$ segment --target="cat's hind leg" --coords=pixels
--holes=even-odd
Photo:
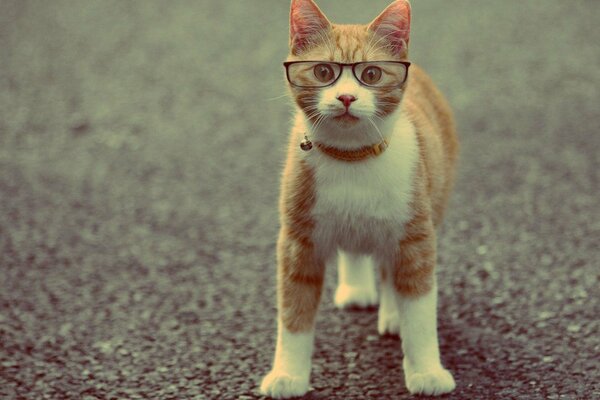
[[[380,288],[380,303],[378,313],[378,331],[380,335],[384,335],[388,334],[393,335],[398,335],[400,331],[398,308],[396,300],[396,295],[390,273],[387,269],[383,268],[382,269]]]
[[[359,307],[367,307],[376,305],[378,300],[373,262],[370,256],[353,254],[341,251],[338,251],[338,284],[335,295],[335,304],[338,308]]]

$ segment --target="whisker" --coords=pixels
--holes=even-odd
[[[374,39],[379,36],[378,33],[381,27],[381,25],[378,25],[376,30],[373,33],[366,47],[366,49],[369,49],[371,46]]]
[[[384,119],[382,115],[380,115],[376,112],[376,113],[372,115],[377,118],[381,121],[382,121],[383,123]]]
[[[370,56],[373,51],[372,52],[372,47],[377,46],[381,41],[385,39],[389,36],[393,35],[396,32],[394,31],[391,32],[385,35],[381,36],[377,35],[380,37],[379,38],[373,45],[368,48],[367,49],[367,55]],[[377,48],[376,50],[387,47],[394,47],[389,44],[385,45],[385,46]]]
[[[334,49],[332,46],[331,39],[328,35],[324,35],[322,31],[318,31],[318,35],[319,37],[324,43],[327,47],[329,51],[333,54],[334,53]]]
[[[285,93],[279,96],[274,97],[265,99],[265,101],[272,101],[280,99],[289,96],[287,95],[289,94]]]
[[[306,116],[308,120],[310,120],[315,117],[320,115],[321,114],[317,111],[314,111],[312,112]]]
[[[327,117],[326,115],[322,114],[321,114],[313,127],[313,132],[317,132],[320,127],[326,119]]]
[[[388,50],[393,50],[393,46],[392,45],[388,43],[385,43],[376,47],[370,48],[367,52],[367,56],[370,57],[375,53],[378,51],[387,49]]]
[[[378,34],[379,28],[382,26],[379,26],[374,35],[375,36],[379,37],[379,39],[372,45],[375,46],[382,40],[386,39],[387,37],[392,35],[395,34],[395,31],[393,30],[390,32],[384,35],[380,35]]]
[[[375,123],[371,118],[367,118],[368,120],[373,126],[379,135],[381,139],[382,142],[385,141],[384,137],[379,129]]]

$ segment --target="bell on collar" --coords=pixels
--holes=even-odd
[[[307,151],[311,150],[313,146],[312,142],[308,139],[306,135],[305,136],[304,140],[300,143],[300,146],[303,151]]]

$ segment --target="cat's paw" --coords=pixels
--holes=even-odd
[[[380,308],[378,315],[378,333],[381,335],[400,335],[400,321],[397,312],[393,311],[385,311]]]
[[[366,308],[372,306],[377,305],[378,299],[377,291],[373,288],[358,286],[352,286],[344,284],[339,284],[336,290],[334,301],[335,305],[340,309],[353,307]]]
[[[277,399],[296,397],[304,395],[309,389],[309,383],[308,378],[293,376],[281,371],[273,370],[263,378],[260,389],[261,394]]]
[[[437,367],[439,368],[424,372],[416,372],[406,375],[406,386],[411,394],[438,395],[448,393],[454,390],[456,386],[454,379],[450,372],[442,367]]]

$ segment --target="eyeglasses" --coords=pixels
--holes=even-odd
[[[344,63],[321,61],[293,61],[284,63],[287,78],[291,85],[301,88],[320,88],[332,85],[339,79],[344,67],[351,67],[354,76],[363,86],[380,88],[387,87],[398,87],[406,81],[408,74],[408,70],[411,63],[402,61],[381,61],[348,63]]]

